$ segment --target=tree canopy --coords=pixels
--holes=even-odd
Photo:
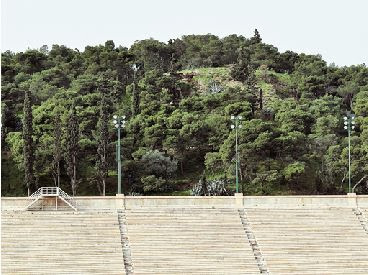
[[[125,193],[158,194],[189,194],[199,180],[205,177],[207,182],[227,183],[226,192],[234,191],[235,159],[235,133],[231,129],[230,115],[243,115],[242,127],[239,131],[239,147],[241,191],[247,194],[338,194],[347,192],[347,133],[343,127],[343,116],[348,112],[356,113],[356,127],[352,133],[352,181],[358,193],[368,193],[368,69],[365,64],[346,67],[329,66],[319,55],[298,54],[291,51],[279,52],[277,48],[262,41],[261,34],[255,29],[254,37],[247,38],[233,34],[223,38],[212,35],[187,35],[164,43],[151,38],[135,42],[130,48],[115,45],[111,40],[102,45],[86,47],[83,52],[60,45],[53,45],[50,50],[44,47],[17,53],[7,51],[2,53],[2,195],[26,195],[27,191],[18,175],[25,175],[32,180],[31,188],[55,184],[60,181],[60,187],[74,194],[114,194],[116,190],[116,131],[112,124],[113,114],[125,115],[127,122],[122,132],[123,185]]]

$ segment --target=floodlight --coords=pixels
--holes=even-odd
[[[344,126],[344,129],[347,129],[347,126]]]
[[[344,125],[347,125],[348,124],[347,121],[344,121]]]
[[[231,118],[232,120],[235,119],[234,115],[231,115]]]
[[[235,127],[235,125],[231,125],[231,129],[234,129]]]
[[[347,118],[348,117],[344,116],[344,120],[347,120]]]

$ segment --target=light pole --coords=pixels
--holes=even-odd
[[[348,112],[346,116],[344,116],[344,129],[348,131],[348,169],[349,187],[349,194],[351,191],[351,143],[350,139],[351,135],[351,131],[354,130],[355,126],[355,115]]]
[[[132,99],[136,101],[138,100],[136,93],[135,95],[136,82],[135,84],[136,77],[136,74],[140,67],[141,66],[137,66],[135,63],[131,66],[133,70],[133,96],[137,98]],[[133,104],[137,104],[137,102],[133,102]],[[133,114],[136,115],[136,113]]]
[[[132,66],[131,66],[134,72],[133,78],[135,81],[136,73],[140,67],[139,65],[138,67],[138,65],[134,63]]]
[[[234,124],[231,125],[231,129],[235,129],[236,137],[236,143],[235,147],[236,155],[235,160],[236,158],[236,166],[235,170],[236,180],[236,193],[239,193],[239,186],[238,171],[239,163],[238,144],[238,129],[239,129],[243,126],[238,122],[242,120],[242,116],[241,115],[235,116],[232,115],[231,118]]]
[[[113,123],[115,127],[116,128],[117,128],[118,137],[117,152],[117,156],[118,174],[118,194],[121,194],[121,177],[122,179],[121,170],[121,140],[120,136],[121,130],[125,125],[125,116],[120,116],[114,115],[113,118],[114,118]]]

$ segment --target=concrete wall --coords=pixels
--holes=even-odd
[[[210,207],[221,208],[235,208],[235,201],[234,197],[226,196],[205,196],[203,197],[187,196],[128,196],[124,198],[125,208],[128,209],[142,208],[163,207],[173,208],[177,207],[186,208],[197,207],[212,208]]]
[[[359,207],[368,209],[368,195],[326,196],[242,196],[242,194],[237,194],[234,196],[203,197],[183,196],[127,196],[121,195],[101,197],[102,196],[75,197],[78,210],[103,210],[130,209],[162,207],[175,208],[189,208],[193,207],[210,208],[278,208],[282,209],[295,208],[350,208]],[[1,202],[2,210],[23,210],[29,202],[28,198],[22,197],[2,197]],[[50,200],[49,202],[45,202],[44,205],[52,209],[54,201]]]
[[[346,196],[245,196],[243,202],[245,208],[312,208],[348,208],[357,207],[357,200],[363,204],[368,202],[368,196],[363,196],[350,195]]]
[[[368,209],[368,195],[358,195],[357,198],[357,205],[358,207]]]

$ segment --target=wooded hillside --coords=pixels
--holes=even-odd
[[[28,195],[24,175],[32,193],[40,186],[52,186],[60,180],[60,187],[68,192],[83,195],[103,194],[103,183],[106,182],[106,195],[115,194],[117,189],[116,154],[117,134],[112,122],[114,114],[126,116],[126,124],[122,131],[123,189],[124,193],[157,194],[189,194],[196,182],[223,181],[229,193],[234,192],[235,162],[235,131],[231,129],[231,115],[241,115],[243,119],[239,133],[240,183],[241,191],[247,194],[337,194],[347,193],[348,140],[343,118],[348,112],[355,113],[356,126],[351,135],[352,184],[360,183],[356,189],[356,193],[368,193],[368,69],[365,64],[347,67],[330,66],[318,55],[297,54],[291,51],[280,53],[276,47],[263,43],[258,31],[249,39],[242,36],[232,35],[222,38],[212,35],[188,35],[165,43],[152,39],[138,41],[129,48],[117,47],[112,40],[100,46],[87,46],[83,52],[60,45],[17,53],[2,52],[2,196]],[[32,115],[26,113],[27,93]]]

